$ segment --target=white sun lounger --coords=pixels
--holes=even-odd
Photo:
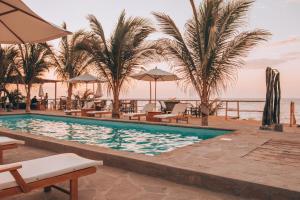
[[[35,189],[44,188],[44,192],[49,192],[51,188],[55,188],[61,191],[69,194],[71,200],[78,200],[78,180],[80,177],[88,175],[96,172],[97,166],[102,165],[102,161],[96,161],[84,158],[72,153],[66,153],[37,159],[10,164],[0,166],[0,198],[22,193],[28,193]],[[53,185],[67,181],[70,181],[70,191],[58,187]]]
[[[155,115],[154,118],[163,119],[168,119],[170,123],[172,119],[176,119],[177,123],[179,119],[187,119],[187,124],[188,122],[188,118],[189,117],[185,116],[185,112],[188,106],[188,104],[186,103],[179,103],[175,105],[171,113],[169,114],[167,114]]]
[[[130,118],[128,119],[130,120],[135,117],[139,118],[137,119],[140,120],[140,117],[148,115],[147,114],[147,113],[155,110],[155,104],[153,103],[149,103],[147,104],[143,107],[143,110],[139,113],[127,113],[122,116]]]
[[[8,137],[2,136],[0,136],[0,164],[4,163],[3,162],[3,151],[6,150],[17,148],[20,145],[25,144],[25,142],[20,140],[13,139]]]
[[[100,115],[98,116],[102,117],[102,115],[108,114],[112,114],[112,111],[107,111],[103,110],[105,111],[90,111],[86,112],[87,114],[87,116],[89,116],[93,117],[97,115]]]
[[[63,112],[67,115],[70,115],[75,114],[76,115],[82,112],[80,111],[82,110],[66,110]]]
[[[112,114],[112,104],[109,105],[105,107],[107,108],[105,110],[97,111],[98,110],[88,111],[86,112],[87,116],[92,117],[96,117],[94,116],[99,115],[99,117],[102,117],[102,115],[111,114]]]

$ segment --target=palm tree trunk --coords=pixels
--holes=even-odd
[[[113,105],[112,114],[112,118],[118,118],[116,119],[120,118],[120,107],[119,94],[118,89],[114,89],[116,90],[113,93]]]
[[[31,87],[30,83],[27,87],[27,91],[26,104],[26,113],[30,113],[31,109],[30,110],[31,102]]]
[[[209,109],[209,97],[206,86],[204,85],[202,92],[201,99],[201,125],[204,126],[208,126]]]
[[[72,108],[72,101],[71,97],[72,99],[72,94],[73,84],[71,83],[69,83],[68,88],[68,94],[67,98],[66,109],[69,110]]]

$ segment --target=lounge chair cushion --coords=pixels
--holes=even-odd
[[[23,144],[26,142],[19,140],[13,139],[8,137],[2,136],[0,136],[0,145],[4,145],[17,144]]]
[[[146,116],[146,113],[127,113],[125,114],[124,115],[124,116],[129,117],[142,116]]]
[[[160,115],[155,115],[154,118],[158,118],[163,119],[173,118],[179,116],[176,114],[164,114]]]
[[[22,177],[26,183],[31,183],[36,181],[45,179],[61,175],[83,169],[96,166],[102,165],[102,161],[96,161],[84,158],[81,157],[75,154],[69,153],[64,153],[66,154],[61,154],[30,160],[12,164],[8,164],[10,165],[21,164],[23,167],[18,170]],[[9,172],[0,173],[0,190],[1,190],[17,186],[15,180]],[[6,167],[7,165],[1,165]]]
[[[104,114],[111,113],[111,111],[88,111],[87,114]]]
[[[72,113],[81,112],[81,110],[65,110],[65,113]]]

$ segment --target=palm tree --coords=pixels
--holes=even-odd
[[[193,12],[193,18],[189,19],[186,24],[185,34],[181,34],[174,21],[167,15],[163,13],[153,13],[158,21],[162,32],[172,38],[163,40],[164,48],[163,55],[169,60],[175,63],[175,70],[182,78],[185,85],[192,85],[196,91],[201,100],[202,120],[202,125],[208,125],[208,113],[209,99],[214,95],[225,89],[229,81],[234,80],[237,71],[244,63],[243,57],[246,57],[248,52],[261,41],[265,40],[271,34],[263,29],[258,29],[251,31],[240,31],[245,23],[245,18],[248,11],[254,0],[232,0],[228,1],[222,0],[204,0],[197,9],[193,1],[194,0],[190,0]]]
[[[49,46],[45,43],[41,44],[28,44],[18,45],[18,66],[17,70],[19,77],[21,81],[25,86],[26,94],[26,112],[30,112],[30,111],[31,97],[30,99],[32,85],[37,82],[37,80],[43,76],[44,72],[46,72],[53,64],[51,60],[52,53]]]
[[[108,81],[108,87],[111,92],[112,90],[113,98],[113,103],[112,118],[120,118],[120,108],[119,97],[120,93],[128,79],[129,76],[133,73],[143,64],[156,53],[156,46],[155,42],[146,41],[146,38],[155,31],[151,24],[147,19],[139,17],[131,17],[127,18],[124,10],[120,16],[114,31],[110,38],[107,41],[101,24],[94,15],[87,16],[92,30],[85,41],[85,45],[81,47],[88,52],[92,58],[98,72],[102,76]]]
[[[78,50],[77,46],[82,42],[85,35],[84,31],[80,30],[79,30],[72,35],[63,37],[60,42],[60,51],[59,51],[57,56],[53,57],[56,62],[56,72],[60,78],[64,80],[68,80],[83,74],[91,64],[91,60],[87,54],[88,53]],[[68,83],[67,109],[71,109],[71,99],[72,95],[73,85],[72,83]],[[68,29],[65,23],[64,22],[62,26],[64,29]]]
[[[17,52],[14,46],[9,46],[3,47],[0,45],[0,88],[0,95],[3,92],[7,94],[8,94],[8,91],[6,87],[8,83],[12,78],[16,71],[15,70],[16,68],[15,63],[17,56]]]

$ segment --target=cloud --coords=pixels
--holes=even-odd
[[[249,69],[263,69],[267,67],[279,67],[277,66],[291,61],[298,60],[300,60],[300,52],[291,52],[281,56],[278,58],[264,58],[254,59],[246,61],[246,63],[245,67]]]
[[[290,37],[286,39],[274,42],[269,45],[275,47],[281,46],[292,45],[290,44],[300,43],[300,36],[296,36],[294,37]],[[300,0],[299,0],[299,4],[300,2]]]

